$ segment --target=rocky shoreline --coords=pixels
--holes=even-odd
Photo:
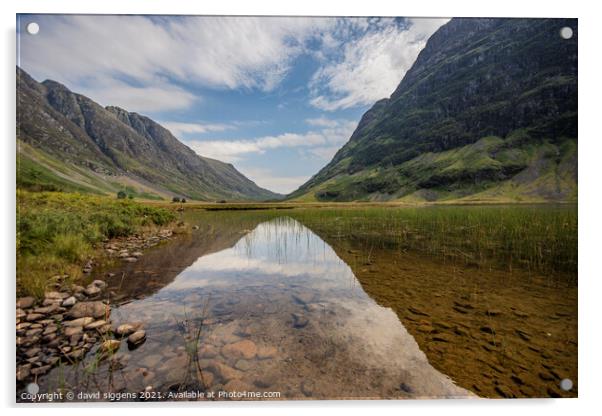
[[[113,326],[110,318],[111,310],[111,299],[116,294],[108,290],[106,282],[98,279],[85,286],[74,284],[69,287],[65,283],[67,276],[55,276],[54,290],[45,293],[44,299],[40,300],[30,296],[17,299],[16,306],[16,378],[18,383],[34,381],[60,363],[72,364],[79,361],[98,344],[97,353],[108,357],[119,348],[122,342],[127,342],[130,349],[134,349],[146,340],[146,334],[140,323],[130,323]],[[143,255],[143,251],[173,237],[173,230],[165,229],[149,236],[131,236],[126,238],[110,240],[104,244],[103,250],[108,257],[117,258],[124,262],[135,262]],[[83,267],[84,276],[89,275],[95,264],[91,259]]]

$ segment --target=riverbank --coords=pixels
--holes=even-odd
[[[29,192],[17,189],[17,233],[16,240],[17,262],[17,296],[32,296],[37,299],[42,299],[46,291],[62,285],[79,283],[92,269],[108,259],[102,245],[112,239],[121,239],[129,237],[143,238],[159,233],[161,229],[173,227],[176,219],[174,209],[153,206],[129,200],[120,200],[109,197],[56,192]]]

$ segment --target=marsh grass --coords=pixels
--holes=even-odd
[[[73,193],[45,192],[33,193],[17,189],[17,290],[19,295],[43,296],[51,277],[57,275],[68,275],[70,279],[77,279],[81,271],[82,263],[92,256],[97,245],[106,239],[131,235],[146,227],[165,225],[175,219],[174,213],[169,210],[145,205],[128,200],[118,200],[107,197],[84,195]]]
[[[511,271],[517,269],[545,275],[558,273],[569,275],[576,283],[578,230],[576,205],[481,205],[473,206],[376,207],[356,208],[304,208],[282,211],[207,212],[203,214],[206,222],[216,221],[239,222],[243,228],[251,228],[260,221],[283,216],[294,218],[327,240],[350,240],[362,248],[362,255],[368,264],[371,260],[371,253],[377,249],[387,249],[416,252],[446,261],[482,268],[493,268]]]

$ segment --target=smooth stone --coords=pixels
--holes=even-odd
[[[137,262],[139,260],[135,257],[127,257],[123,259],[123,261],[133,263],[133,262]]]
[[[66,307],[70,307],[76,304],[77,303],[77,299],[73,296],[71,296],[63,301],[62,306]]]
[[[107,283],[105,281],[96,279],[98,280],[94,280],[91,284],[103,290],[107,287]]]
[[[77,285],[73,284],[75,285],[72,285],[72,290],[75,294],[76,293],[84,292],[85,288],[83,286]]]
[[[44,316],[43,314],[35,313],[30,313],[26,315],[25,319],[28,321],[35,321],[45,317]]]
[[[32,313],[45,314],[45,315],[52,314],[59,310],[59,305],[55,303],[45,307],[39,307],[34,309]]]
[[[34,337],[42,333],[43,329],[41,328],[32,328],[34,329],[27,330],[25,334],[28,337]]]
[[[127,340],[128,343],[135,346],[138,345],[142,344],[146,339],[146,334],[144,330],[139,330],[129,335],[129,336]]]
[[[276,347],[270,346],[259,346],[257,349],[257,357],[260,359],[267,359],[272,358],[276,356],[278,351]]]
[[[63,326],[68,327],[83,327],[90,324],[94,322],[94,318],[90,317],[82,317],[80,318],[63,322]]]
[[[232,379],[237,379],[243,376],[241,372],[223,363],[217,362],[210,366],[210,368],[216,375],[222,379],[222,381],[226,382]]]
[[[96,329],[101,327],[107,324],[108,323],[104,320],[98,320],[85,325],[85,329]]]
[[[227,357],[240,358],[251,359],[255,357],[257,353],[257,349],[256,345],[253,341],[247,340],[243,340],[234,343],[225,345],[222,349],[222,354]]]
[[[69,326],[71,327],[66,327],[64,333],[66,336],[70,337],[77,334],[81,334],[83,331],[83,327],[79,326]]]
[[[240,359],[235,363],[234,368],[235,368],[242,371],[248,371],[252,366],[251,362],[247,360],[241,359]]]
[[[85,302],[80,302],[74,305],[68,312],[68,316],[74,318],[89,317],[98,318],[102,318],[110,314],[110,308],[101,301],[89,301]]]
[[[134,325],[130,324],[121,324],[113,331],[116,335],[124,337],[129,335],[135,332],[136,331],[136,327]]]
[[[99,348],[101,352],[110,353],[114,352],[119,349],[121,342],[118,340],[114,340],[110,339],[105,341],[100,345],[100,348]]]
[[[16,305],[17,308],[22,308],[24,309],[29,308],[33,306],[35,302],[35,298],[30,296],[26,296],[28,297],[22,297],[17,300]]]
[[[85,288],[84,293],[89,296],[94,296],[100,293],[101,293],[101,289],[98,287],[94,285],[90,285]]]
[[[131,255],[132,257],[136,257],[137,258],[142,256],[143,254],[142,252],[138,251],[131,253]]]
[[[205,358],[212,358],[216,357],[219,353],[216,347],[210,344],[203,344],[199,349],[198,353],[200,357]]]
[[[61,299],[61,300],[66,298],[70,296],[68,293],[63,292],[51,291],[52,292],[48,292],[45,294],[45,298],[50,298]]]
[[[44,374],[49,371],[51,367],[50,365],[45,365],[47,366],[42,366],[31,370],[30,373],[33,375],[39,375]]]

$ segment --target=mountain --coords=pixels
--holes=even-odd
[[[144,198],[167,198],[177,196],[200,200],[261,200],[278,198],[279,195],[259,187],[229,164],[200,156],[173,136],[169,131],[149,118],[117,107],[103,107],[86,97],[72,92],[62,84],[49,80],[39,83],[21,69],[17,67],[17,94],[18,186],[35,189],[50,189],[102,193],[113,193],[119,190]]]
[[[433,34],[391,96],[377,102],[366,112],[349,140],[326,166],[291,195],[289,199],[335,201],[371,200],[433,201],[441,200],[494,201],[564,201],[577,199],[577,19],[503,19],[457,18],[450,21]],[[560,37],[560,29],[566,26],[573,28],[573,37],[568,40]]]

